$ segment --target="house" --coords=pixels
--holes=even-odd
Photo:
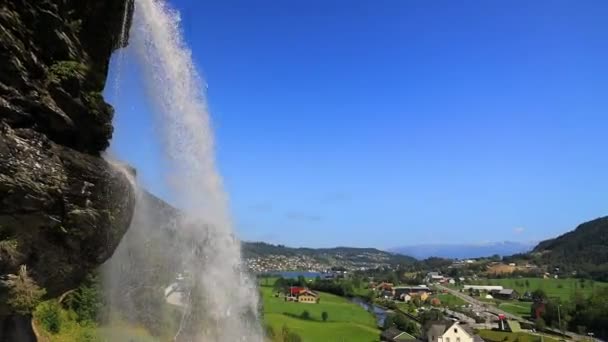
[[[408,333],[401,331],[394,327],[392,327],[382,332],[381,337],[381,341],[391,342],[408,341],[416,341],[415,337],[408,334]]]
[[[394,287],[393,283],[383,282],[374,287],[374,290],[382,292],[385,291],[393,291],[393,287]]]
[[[474,335],[468,332],[457,323],[459,322],[438,322],[430,325],[430,326],[427,332],[427,342],[474,342]]]
[[[431,289],[425,285],[420,285],[418,286],[398,286],[393,288],[393,290],[395,298],[397,298],[402,295],[401,294],[405,293],[410,294],[414,293],[427,292],[431,293]]]
[[[416,298],[420,298],[420,301],[423,302],[427,300],[429,298],[430,294],[429,292],[415,292],[417,293],[412,293],[409,295],[413,298],[411,299],[418,297]]]
[[[305,289],[299,293],[297,297],[299,303],[318,303],[318,294],[310,290],[306,289]]]
[[[511,289],[503,289],[501,290],[492,292],[493,297],[497,299],[508,300],[512,300],[517,299],[519,298],[519,294],[515,290]]]
[[[419,297],[423,301],[427,299],[431,292],[431,289],[425,285],[421,285],[417,286],[399,286],[393,288],[393,298],[397,299],[401,299],[405,295],[409,295],[410,299],[415,297]]]
[[[464,285],[463,288],[466,291],[470,289],[473,290],[484,291],[488,292],[495,291],[499,291],[504,289],[503,286],[485,285]]]
[[[430,283],[436,283],[441,282],[444,278],[443,276],[438,273],[440,272],[429,272],[425,278],[425,282]]]
[[[448,281],[448,283],[452,285],[456,284],[456,280],[452,278],[451,277]]]

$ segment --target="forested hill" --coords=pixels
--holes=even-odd
[[[243,242],[242,249],[245,258],[264,258],[272,255],[295,256],[306,256],[317,259],[338,259],[347,260],[353,262],[364,262],[394,264],[404,264],[417,262],[415,258],[407,256],[391,253],[373,248],[358,248],[346,247],[324,248],[315,249],[313,248],[294,248],[281,245],[275,245],[262,242]]]
[[[587,275],[596,278],[608,280],[608,216],[580,224],[576,229],[553,239],[547,240],[540,243],[535,247],[531,253],[532,256],[539,259],[548,265],[558,267],[565,272],[576,272],[583,276]]]

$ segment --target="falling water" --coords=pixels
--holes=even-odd
[[[248,276],[241,258],[240,244],[234,235],[228,208],[228,200],[215,164],[214,141],[202,80],[195,69],[190,50],[186,46],[181,35],[179,14],[161,0],[135,0],[135,9],[130,41],[142,69],[149,98],[154,107],[165,155],[172,165],[168,175],[173,197],[181,212],[164,227],[164,232],[145,230],[157,223],[158,211],[151,202],[158,202],[140,195],[131,229],[119,247],[106,269],[107,285],[113,299],[122,296],[118,304],[126,308],[130,316],[142,316],[140,311],[153,310],[150,305],[132,300],[133,304],[124,302],[130,291],[150,287],[150,284],[135,284],[138,279],[128,279],[129,273],[151,265],[144,265],[162,254],[172,259],[154,271],[161,275],[182,273],[188,276],[180,284],[180,303],[182,308],[178,326],[174,332],[174,340],[203,341],[263,341],[263,335],[257,318],[258,294],[255,284]],[[160,234],[161,239],[153,239],[154,234]],[[149,245],[160,240],[162,245]]]

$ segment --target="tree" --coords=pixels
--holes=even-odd
[[[328,317],[328,313],[325,311],[323,311],[321,317],[322,315],[322,319],[325,323],[327,321]]]
[[[546,328],[546,324],[543,318],[541,317],[540,317],[536,319],[535,323],[535,327],[537,331],[542,331]]]
[[[305,310],[301,313],[300,318],[307,320],[308,320],[312,317],[310,317],[310,313],[306,310]]]
[[[526,288],[529,288],[530,287],[530,283],[528,279],[526,279],[524,283]]]
[[[29,276],[25,265],[22,265],[17,275],[9,274],[7,280],[3,280],[2,282],[8,289],[8,298],[7,303],[12,310],[17,313],[23,315],[27,315],[31,313],[46,293],[45,289],[39,287],[33,279]]]
[[[534,290],[532,293],[532,297],[534,301],[543,301],[547,299],[548,298],[546,292],[542,289],[539,288],[539,289]]]

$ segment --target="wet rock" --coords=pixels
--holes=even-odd
[[[46,292],[46,297],[54,297],[78,285],[87,273],[96,268],[111,256],[129,226],[133,213],[135,198],[127,173],[111,165],[101,157],[111,138],[113,110],[100,93],[104,90],[111,53],[126,42],[120,39],[126,10],[129,27],[133,5],[130,0],[0,0],[0,281],[15,274],[23,264],[27,267],[29,277]],[[11,315],[11,308],[6,303],[7,292],[0,287],[0,320]],[[5,333],[0,321],[0,338]]]

